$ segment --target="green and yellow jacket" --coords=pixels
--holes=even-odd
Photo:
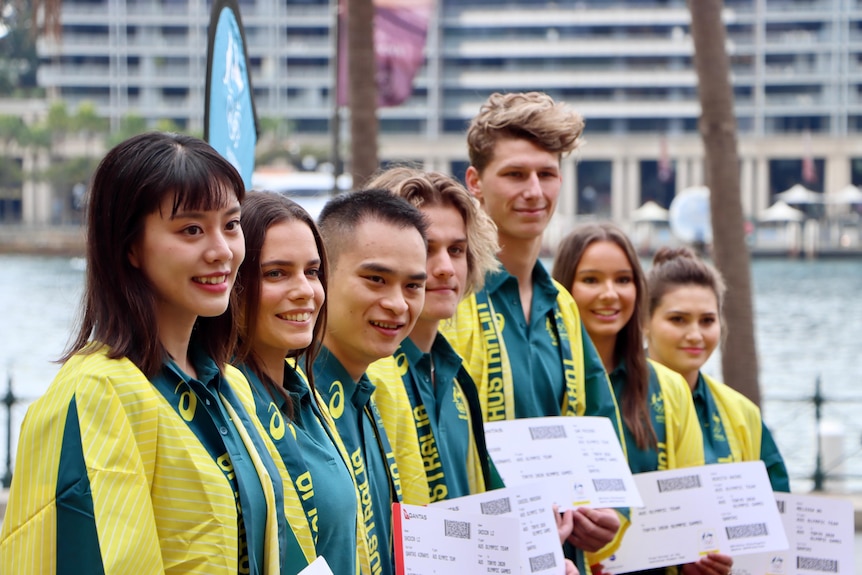
[[[15,472],[0,538],[0,573],[70,574],[74,573],[235,575],[241,568],[238,558],[238,502],[225,468],[231,462],[212,457],[188,424],[196,398],[177,395],[180,404],[174,406],[129,359],[109,360],[104,350],[75,356],[65,364],[45,394],[30,407],[21,428]],[[286,528],[281,507],[300,506],[296,493],[275,478],[276,469],[263,444],[262,427],[243,426],[254,406],[247,380],[236,370],[228,366],[224,373],[230,385],[221,389],[221,399],[247,450],[263,490],[266,506],[263,570],[269,575],[279,574],[291,548],[314,548],[310,538]]]
[[[375,387],[374,400],[379,411],[398,465],[404,504],[425,505],[434,501],[483,492],[490,488],[489,459],[485,443],[482,417],[478,393],[472,380],[462,367],[448,382],[438,381],[437,386],[444,388],[446,399],[457,406],[459,421],[440,421],[438,425],[451,427],[445,431],[458,436],[454,440],[465,441],[463,445],[441,444],[442,438],[435,433],[428,410],[440,411],[437,405],[425,405],[417,379],[423,377],[410,360],[422,355],[410,340],[405,340],[395,355],[373,362],[366,372]],[[469,493],[452,493],[452,481],[446,482],[446,475],[466,476]],[[447,347],[454,359],[460,361],[439,333],[434,345],[440,355]],[[406,385],[412,385],[414,400],[409,397]]]
[[[788,473],[782,457],[769,431],[763,423],[760,409],[744,395],[730,387],[700,372],[698,384],[693,393],[693,398],[702,429],[706,459],[706,463],[719,463],[763,460],[774,491],[790,492]]]

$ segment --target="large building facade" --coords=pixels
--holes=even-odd
[[[466,166],[465,127],[487,95],[495,91],[541,90],[571,105],[586,117],[585,146],[566,162],[562,217],[593,213],[623,221],[647,199],[667,206],[679,190],[704,183],[703,152],[698,131],[699,106],[688,10],[685,0],[437,0],[428,35],[426,64],[415,81],[412,98],[400,106],[379,110],[381,159],[388,161],[414,161],[461,177]],[[725,0],[725,12],[739,135],[741,181],[745,214],[754,217],[772,203],[772,196],[801,181],[804,163],[809,163],[808,187],[828,194],[862,178],[862,0]],[[207,34],[210,4],[202,0],[63,0],[61,39],[41,39],[39,81],[51,97],[64,99],[71,107],[89,100],[116,125],[126,114],[138,114],[152,123],[167,118],[188,129],[202,131]],[[291,121],[295,141],[326,145],[333,111],[335,0],[240,0],[258,117]]]

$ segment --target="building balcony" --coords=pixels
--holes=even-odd
[[[558,58],[588,57],[657,56],[690,57],[693,53],[693,45],[689,39],[676,41],[665,38],[639,39],[627,39],[555,40],[525,39],[515,37],[507,39],[475,40],[471,39],[457,40],[446,40],[441,53],[448,58],[505,58],[514,60],[532,58],[540,58],[550,60]]]
[[[446,87],[454,87],[487,91],[496,89],[527,90],[541,87],[545,89],[574,87],[607,89],[648,87],[649,88],[696,88],[698,82],[694,70],[647,69],[641,70],[617,70],[605,68],[589,69],[552,69],[544,70],[524,66],[523,69],[510,69],[451,71],[444,74],[443,83]]]

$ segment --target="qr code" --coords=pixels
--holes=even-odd
[[[448,520],[444,520],[444,532],[445,536],[454,538],[465,539],[471,539],[471,523],[464,521]]]
[[[564,426],[560,425],[550,425],[546,426],[538,426],[529,428],[532,440],[543,439],[558,439],[567,437]]]
[[[782,500],[778,500],[776,501],[778,509],[778,510],[780,514],[785,514],[785,507],[786,501]]]
[[[547,553],[539,556],[529,558],[530,568],[530,572],[533,573],[552,569],[556,567],[556,561],[553,553]]]
[[[512,512],[510,498],[505,497],[499,499],[483,502],[480,505],[482,515],[503,515]]]
[[[661,493],[666,492],[699,488],[701,487],[700,475],[691,475],[681,477],[657,480],[658,491]]]
[[[596,492],[619,491],[626,491],[623,479],[613,478],[608,479],[593,479],[592,481]]]
[[[766,523],[754,523],[751,524],[725,527],[728,540],[765,536],[769,535]]]
[[[803,569],[811,571],[817,571],[829,573],[839,573],[838,560],[830,559],[813,558],[797,556],[797,569]]]

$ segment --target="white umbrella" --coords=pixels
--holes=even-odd
[[[829,203],[842,204],[858,204],[862,203],[862,190],[853,185],[849,185],[832,194],[827,194],[826,199]]]
[[[652,200],[646,202],[641,206],[633,211],[631,215],[633,222],[652,222],[667,221],[669,212]]]
[[[811,204],[822,203],[824,200],[823,195],[819,193],[806,188],[802,184],[797,184],[788,189],[775,195],[775,200],[779,200],[789,204]]]
[[[801,221],[805,219],[805,213],[793,207],[782,201],[778,201],[760,214],[759,221],[764,222],[778,222]]]

